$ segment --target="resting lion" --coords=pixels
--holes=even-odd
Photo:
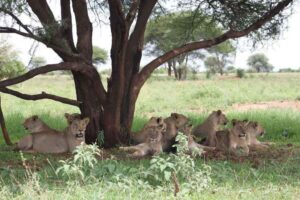
[[[167,126],[166,127],[166,133],[163,134],[162,143],[164,152],[165,151],[170,151],[172,147],[173,144],[175,144],[175,139],[177,134],[179,130],[184,128],[184,127],[189,121],[189,119],[184,115],[176,113],[171,113],[170,117],[169,117],[165,119],[164,120]]]
[[[17,144],[16,150],[27,152],[50,153],[60,153],[71,152],[80,144],[85,142],[85,133],[86,127],[89,122],[89,118],[85,118],[82,120],[76,119],[62,132],[50,130],[46,131],[39,132],[35,132],[29,135],[24,136]]]
[[[36,115],[34,115],[26,119],[25,120],[23,124],[24,128],[31,133],[33,133],[45,131],[58,131],[56,130],[51,128]]]
[[[129,157],[133,157],[137,158],[138,157],[142,157],[148,155],[156,155],[162,152],[163,151],[162,146],[162,142],[161,142],[165,129],[163,126],[163,124],[160,124],[162,125],[149,127],[145,130],[147,130],[146,141],[137,145],[133,146],[124,147],[120,147],[120,149],[129,152],[134,152],[130,154],[129,153]]]
[[[250,149],[264,149],[270,147],[268,146],[274,143],[268,142],[261,142],[256,138],[265,134],[265,130],[264,129],[259,123],[255,121],[251,121],[245,120],[241,121],[235,120],[237,124],[238,123],[243,123],[245,127],[246,136],[247,144],[248,145]]]
[[[163,132],[166,131],[166,124],[164,120],[160,117],[151,117],[147,123],[146,123],[141,131],[137,132],[132,132],[130,133],[130,137],[136,144],[140,144],[141,143],[146,142],[147,136],[149,134],[149,130],[151,132],[153,127],[162,127],[162,130]]]
[[[221,124],[222,125],[226,125],[228,121],[228,120],[225,115],[226,114],[223,114],[221,110],[217,110],[219,111],[213,111],[205,121],[201,124],[197,126],[193,129],[192,134],[196,136],[197,137],[206,138],[204,145],[215,147],[216,145],[215,139],[216,135],[216,131],[218,131]]]
[[[215,148],[216,147],[212,147],[206,146],[199,144],[196,142],[195,141],[193,137],[194,137],[191,133],[193,128],[192,124],[188,123],[187,124],[182,127],[184,128],[179,129],[179,131],[186,135],[188,138],[188,145],[189,153],[192,153],[194,149],[199,149],[203,151],[204,154],[205,152],[205,150],[214,150]]]
[[[229,153],[233,153],[234,155],[238,155],[238,150],[239,148],[243,149],[243,154],[247,156],[249,153],[249,148],[247,142],[246,136],[247,134],[245,130],[246,129],[245,124],[238,122],[237,122],[233,120],[232,125],[233,123],[233,127],[230,129],[225,130],[216,132],[216,148],[219,150],[225,151]]]

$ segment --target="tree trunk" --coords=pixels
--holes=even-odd
[[[168,76],[171,77],[172,73],[171,75],[172,71],[172,65],[171,61],[166,62],[168,63]]]
[[[100,89],[100,85],[99,81],[101,81],[96,75],[92,77],[88,77],[77,72],[73,72],[74,81],[76,90],[77,100],[82,102],[80,109],[82,116],[91,118],[87,127],[86,132],[86,143],[90,144],[95,142],[100,131],[103,130],[103,99],[102,101],[99,93]]]

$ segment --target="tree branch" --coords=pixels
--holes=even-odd
[[[74,106],[78,106],[82,103],[81,102],[74,100],[58,96],[46,93],[47,92],[43,92],[39,94],[32,95],[21,93],[17,91],[11,89],[5,88],[7,87],[2,87],[1,89],[0,87],[0,92],[12,95],[22,99],[28,100],[32,100],[34,101],[44,99],[49,99],[66,104],[72,105]]]
[[[70,0],[60,0],[61,8],[61,13],[62,25],[61,30],[62,28],[62,34],[63,36],[67,41],[71,49],[75,52],[76,52],[76,49],[74,44],[72,28],[72,18],[71,13]]]
[[[40,74],[44,74],[52,71],[63,70],[67,70],[80,71],[83,73],[88,73],[88,67],[83,67],[87,65],[83,63],[73,62],[63,62],[63,63],[48,65],[31,70],[28,72],[20,76],[13,78],[1,81],[0,82],[0,89],[4,87],[5,87],[17,84],[23,82],[32,78]]]
[[[128,13],[127,12],[126,21],[129,27],[131,25],[136,15],[140,1],[141,0],[133,0],[131,4],[131,6]]]
[[[167,61],[177,56],[194,50],[206,48],[219,44],[229,39],[233,39],[248,35],[249,33],[258,29],[262,27],[266,23],[270,20],[276,15],[278,14],[294,0],[284,0],[279,2],[276,6],[266,13],[259,19],[251,25],[243,30],[237,31],[230,30],[218,37],[212,39],[190,43],[174,49],[155,59],[148,64],[141,70],[136,78],[136,82],[135,89],[139,91],[141,87],[150,76],[153,71],[162,64]]]
[[[1,8],[0,11],[1,13],[1,11],[10,16],[16,21],[18,25],[24,29],[28,34],[34,36],[33,32],[24,24],[23,23],[18,17],[11,12],[7,10]]]
[[[75,16],[76,23],[77,29],[77,49],[80,53],[87,60],[92,60],[92,34],[93,28],[89,18],[88,12],[87,5],[85,0],[72,0],[73,9]]]
[[[31,8],[32,10],[36,15],[37,16],[44,27],[47,26],[52,26],[56,24],[57,23],[53,14],[46,0],[37,0],[39,1],[33,0],[27,0],[27,2]]]

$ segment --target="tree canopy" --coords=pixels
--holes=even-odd
[[[15,51],[11,45],[4,41],[4,39],[0,39],[0,79],[8,78],[12,78],[17,76],[20,75],[25,72],[25,68],[24,64],[20,61],[18,57],[18,53]]]
[[[100,63],[105,64],[107,62],[108,56],[107,52],[106,50],[101,48],[97,46],[93,46],[93,63],[97,65],[98,64],[102,64]]]
[[[274,67],[269,63],[269,60],[265,54],[261,53],[257,53],[252,55],[248,58],[247,63],[251,68],[257,72],[270,72],[272,71]]]

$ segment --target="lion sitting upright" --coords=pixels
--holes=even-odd
[[[201,124],[197,126],[193,129],[192,134],[197,137],[205,138],[204,145],[215,147],[216,145],[216,133],[221,125],[226,125],[228,121],[228,120],[225,115],[226,114],[223,114],[221,110],[217,110],[219,111],[213,111],[205,121]]]
[[[34,132],[31,134],[24,136],[17,144],[16,150],[27,152],[50,153],[60,153],[71,152],[80,144],[85,142],[85,133],[86,127],[89,122],[89,118],[84,118],[83,120],[77,119],[73,120],[71,124],[62,132],[53,130],[52,129],[39,132]]]
[[[249,148],[247,142],[247,137],[246,128],[245,124],[238,121],[233,120],[232,123],[233,127],[229,129],[221,131],[217,131],[216,134],[216,149],[221,150],[229,153],[233,153],[234,155],[238,155],[238,150],[240,147],[243,151],[242,154],[247,156],[249,153]]]

